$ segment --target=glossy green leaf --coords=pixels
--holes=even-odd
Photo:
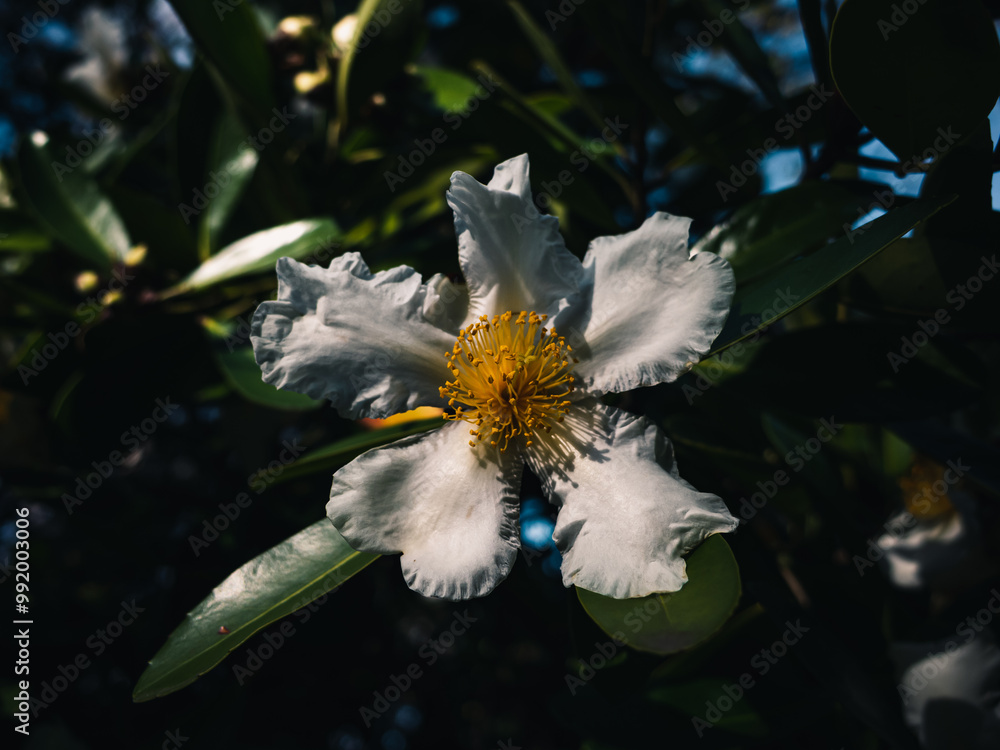
[[[221,2],[206,2],[202,0],[170,0],[173,6],[200,51],[211,63],[228,86],[238,94],[254,115],[263,117],[274,105],[272,90],[271,65],[263,33],[249,3]]]
[[[243,565],[222,582],[207,598],[191,611],[149,663],[133,693],[133,700],[140,702],[166,695],[186,686],[217,665],[231,652],[257,631],[336,589],[379,556],[352,550],[328,520],[322,519]]]
[[[86,177],[79,167],[71,168],[53,155],[48,147],[48,138],[44,133],[36,132],[29,138],[22,139],[17,158],[24,198],[44,226],[73,252],[99,268],[108,268],[113,262],[123,259],[130,248],[131,242],[125,226],[111,202],[93,181]]]
[[[949,203],[954,197],[933,199],[922,199],[896,209],[856,229],[849,229],[844,236],[796,262],[784,264],[775,272],[738,290],[724,328],[713,344],[710,354],[714,354],[754,334],[810,300],[853,271],[901,236]]]
[[[321,248],[335,244],[340,235],[340,230],[332,219],[307,219],[275,227],[252,234],[226,247],[210,258],[179,284],[166,292],[166,296],[202,289],[232,278],[272,269],[276,261],[281,257],[303,258]]]
[[[590,617],[608,634],[639,650],[662,654],[668,654],[688,648],[710,637],[729,619],[738,603],[741,593],[739,568],[729,546],[721,535],[712,535],[690,554],[687,560],[688,581],[679,592],[631,599],[614,599],[577,588],[578,598]]]
[[[734,270],[739,284],[743,284],[795,258],[822,246],[829,239],[842,234],[844,225],[849,225],[866,213],[864,207],[875,202],[873,191],[884,186],[817,181],[804,183],[777,193],[760,196],[736,211],[730,221],[715,228],[696,244],[696,250],[713,252],[728,260]]]
[[[862,121],[902,162],[920,159],[929,148],[939,154],[967,135],[988,115],[1000,93],[1000,44],[990,16],[980,0],[925,0],[907,5],[896,0],[846,0],[838,12],[831,32],[830,57],[834,80],[844,99]]]
[[[318,408],[323,405],[322,401],[314,400],[305,395],[290,391],[278,389],[262,380],[261,370],[255,361],[252,349],[244,346],[228,351],[216,350],[215,355],[220,370],[229,384],[243,397],[255,403],[275,409],[288,410],[309,410]]]
[[[208,198],[208,205],[203,211],[199,228],[199,254],[202,259],[207,259],[216,245],[221,233],[254,174],[259,158],[256,150],[248,144],[246,131],[239,119],[233,112],[227,110],[220,118],[215,127],[209,147],[208,175],[218,174],[220,188],[215,198]]]

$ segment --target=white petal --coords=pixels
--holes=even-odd
[[[565,586],[574,585],[613,598],[629,598],[679,590],[687,580],[684,555],[712,534],[733,531],[738,523],[718,496],[698,492],[678,476],[669,442],[657,427],[643,418],[590,401],[575,403],[564,423],[540,440],[528,455],[529,466],[539,476],[550,499],[560,507],[552,540],[563,554],[562,571]]]
[[[553,322],[557,330],[571,342],[580,361],[576,371],[584,390],[592,394],[622,391],[672,381],[689,369],[708,351],[727,318],[735,286],[734,274],[726,261],[711,252],[689,255],[688,238],[689,219],[656,212],[638,230],[619,236],[594,239],[584,260],[583,295]]]
[[[347,253],[332,261],[328,270],[282,257],[277,264],[278,300],[261,304],[253,317],[251,341],[265,381],[278,387],[299,392],[316,399],[328,398],[344,417],[385,417],[423,405],[441,405],[438,389],[449,378],[444,353],[452,348],[456,336],[430,323],[424,311],[431,312],[438,294],[421,283],[420,275],[405,265],[372,275],[358,253]],[[444,311],[436,320],[447,319]]]
[[[890,519],[885,525],[887,529],[903,531],[882,535],[876,543],[885,553],[881,560],[882,564],[887,567],[890,580],[899,588],[918,588],[926,586],[936,577],[959,565],[968,557],[971,551],[971,535],[964,518],[958,511],[932,518],[915,520],[909,512],[903,511]]]
[[[524,461],[515,455],[504,456],[502,464],[491,458],[492,451],[468,446],[469,430],[466,422],[453,422],[434,432],[407,438],[367,452],[335,473],[326,513],[349,544],[357,550],[381,554],[401,552],[404,578],[411,589],[425,595],[450,599],[464,599],[486,595],[508,575],[520,544],[518,531],[520,478]]]
[[[918,735],[921,746],[927,750],[949,750],[954,747],[972,750],[992,750],[1000,745],[1000,652],[988,627],[977,635],[962,620],[956,636],[939,642],[892,644],[890,656],[902,673],[899,685],[905,721]],[[992,598],[983,603],[983,607],[1000,607],[1000,598],[994,590]]]
[[[469,305],[469,295],[468,288],[464,285],[454,284],[445,274],[436,274],[427,281],[427,292],[424,302],[423,316],[434,325],[444,330],[457,332],[462,326],[467,316]]]
[[[467,174],[455,171],[447,198],[454,212],[460,263],[470,291],[470,306],[467,320],[473,320],[480,315],[525,310],[554,315],[567,304],[566,299],[577,293],[582,275],[580,261],[567,250],[558,229],[558,218],[541,214],[531,201],[527,156],[523,155],[499,164],[489,185],[483,185]]]

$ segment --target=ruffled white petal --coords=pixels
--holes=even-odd
[[[678,476],[669,442],[657,427],[643,418],[590,401],[575,403],[565,421],[528,453],[528,465],[539,477],[548,496],[559,508],[553,539],[563,556],[562,571],[564,585],[573,585],[615,598],[629,598],[679,590],[687,580],[685,555],[711,534],[733,531],[738,524],[721,499],[711,494],[698,492]]]
[[[470,293],[469,322],[480,315],[524,310],[553,315],[565,307],[568,298],[577,293],[582,276],[581,262],[567,250],[558,229],[558,218],[541,214],[531,201],[527,154],[499,164],[489,185],[483,185],[466,173],[454,172],[447,199],[454,212],[460,262]]]
[[[689,254],[688,241],[689,219],[656,212],[639,229],[623,235],[594,239],[584,260],[583,294],[554,321],[556,329],[572,344],[580,361],[576,372],[585,391],[597,395],[609,392],[618,392],[675,380],[706,354],[727,318],[736,283],[729,263],[713,253]]]
[[[365,453],[335,473],[326,513],[353,549],[380,554],[402,552],[403,575],[410,588],[425,595],[456,600],[484,596],[508,575],[520,544],[518,527],[520,479],[524,460],[509,454],[500,463],[482,447],[470,448],[468,424],[453,421],[437,431],[407,438]]]
[[[988,627],[977,635],[964,621],[954,637],[938,642],[892,644],[890,655],[902,673],[898,689],[902,699],[905,722],[918,736],[921,747],[927,750],[950,750],[957,747],[966,750],[992,750],[1000,746],[1000,651]],[[992,618],[1000,611],[1000,595],[994,588],[982,611]]]
[[[434,288],[424,285],[414,269],[402,266],[373,275],[358,253],[344,253],[326,269],[283,258],[277,262],[278,299],[259,305],[251,324],[251,342],[265,382],[318,399],[329,399],[342,415],[349,418],[368,417],[379,418],[420,406],[441,404],[438,388],[449,378],[444,353],[452,347],[456,336],[434,324],[446,322],[456,304],[461,305],[461,294],[448,305],[441,301],[444,282],[437,278]]]

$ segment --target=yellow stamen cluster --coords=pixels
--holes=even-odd
[[[440,394],[454,410],[454,414],[445,414],[446,419],[467,421],[476,427],[469,432],[476,439],[468,441],[471,447],[483,441],[505,452],[514,436],[523,435],[529,447],[540,433],[549,433],[554,423],[562,422],[570,404],[566,398],[574,389],[572,348],[555,330],[543,327],[547,316],[522,311],[516,314],[509,311],[491,318],[485,315],[461,331],[451,351],[445,353],[453,379],[440,388]]]

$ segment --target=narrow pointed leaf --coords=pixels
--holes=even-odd
[[[927,219],[955,198],[951,196],[919,200],[890,212],[861,227],[846,232],[844,236],[796,262],[785,264],[775,273],[738,289],[726,325],[714,343],[710,355],[715,354],[754,334],[810,300],[856,269],[920,222]]]
[[[140,702],[167,695],[186,686],[217,665],[231,652],[256,632],[338,587],[379,556],[352,550],[328,520],[323,519],[246,563],[227,578],[200,604],[190,612],[149,663],[133,693],[133,701]]]
[[[323,247],[331,247],[340,236],[339,227],[330,219],[307,219],[275,227],[252,234],[226,247],[210,258],[179,284],[163,295],[170,296],[185,292],[199,290],[232,278],[273,269],[275,262],[281,257],[303,258]]]
[[[86,176],[80,167],[70,168],[58,160],[48,149],[48,137],[43,133],[38,132],[23,140],[18,151],[17,160],[25,199],[44,226],[73,252],[99,268],[108,268],[114,262],[124,258],[132,245],[125,226],[111,202],[93,181]]]

